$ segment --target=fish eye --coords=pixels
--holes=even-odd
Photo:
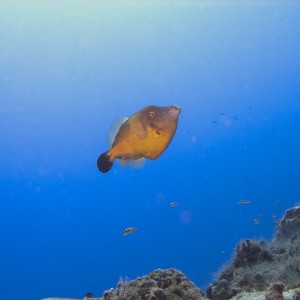
[[[153,118],[155,114],[154,113],[153,111],[150,111],[148,114],[149,117]]]

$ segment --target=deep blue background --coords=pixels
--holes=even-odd
[[[81,298],[89,290],[99,297],[104,290],[116,286],[119,276],[134,279],[157,268],[178,267],[201,288],[206,288],[222,265],[230,260],[235,244],[242,238],[271,239],[274,233],[273,214],[280,218],[286,209],[300,202],[300,22],[298,1],[253,1],[117,2],[67,1],[59,2],[1,1],[0,6],[0,263],[1,300],[30,300],[53,296]],[[106,132],[115,117],[128,116],[149,104],[164,105],[179,104],[182,109],[177,132],[167,151],[155,161],[148,161],[143,169],[135,170],[115,165],[109,174],[99,174],[96,164],[97,156],[106,150]],[[130,236],[120,236],[125,227],[138,227],[138,231]],[[252,199],[249,205],[237,205],[240,199]],[[173,200],[179,203],[177,207],[168,207]],[[255,217],[261,220],[259,225],[252,224]]]

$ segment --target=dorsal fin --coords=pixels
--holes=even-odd
[[[126,117],[121,117],[116,119],[112,122],[112,123],[107,133],[107,141],[108,147],[110,150],[112,146],[116,136],[121,126],[125,123],[128,118]]]

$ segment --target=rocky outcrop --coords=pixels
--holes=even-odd
[[[269,243],[250,240],[241,241],[237,246],[235,251],[235,255],[230,265],[225,268],[221,273],[217,281],[212,284],[207,290],[207,297],[210,299],[221,299],[223,300],[230,299],[239,294],[267,291],[265,294],[266,299],[282,299],[283,289],[291,289],[300,287],[300,205],[286,211],[284,216],[277,225],[277,231],[274,240]]]
[[[293,239],[297,239],[299,242],[300,234],[300,206],[297,206],[286,211],[284,216],[277,225],[277,229],[275,237],[274,242],[279,244],[282,243],[289,241],[293,241]]]
[[[274,238],[270,243],[246,239],[240,242],[236,247],[234,256],[231,263],[221,272],[218,278],[207,290],[207,299],[204,295],[201,290],[185,277],[183,273],[175,269],[161,270],[156,270],[145,276],[132,281],[120,279],[115,289],[111,289],[104,292],[102,298],[93,298],[93,294],[88,293],[83,300],[196,300],[210,299],[223,300],[300,300],[300,206],[286,210],[284,217],[276,224],[277,230]],[[46,300],[69,300],[65,298],[47,298]]]
[[[205,299],[204,295],[199,288],[198,288],[179,271],[174,269],[169,269],[167,270],[156,270],[145,276],[132,281],[126,280],[124,281],[121,279],[118,284],[116,289],[111,289],[104,292],[102,300],[198,300]]]

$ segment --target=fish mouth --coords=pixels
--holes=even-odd
[[[178,105],[172,105],[171,107],[176,109],[181,110],[180,106]]]
[[[174,116],[174,117],[178,117],[181,111],[181,108],[177,105],[173,105],[171,106],[170,107],[170,114]]]

